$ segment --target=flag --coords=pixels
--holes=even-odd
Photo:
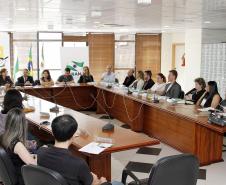
[[[40,66],[43,70],[44,69],[44,65],[45,61],[44,56],[44,44],[42,45],[41,56],[41,62]]]
[[[17,77],[17,73],[19,72],[19,58],[17,57],[16,63],[14,65],[13,75],[14,81]]]
[[[28,65],[29,76],[33,76],[33,69],[32,56],[32,47],[31,45],[29,52]]]

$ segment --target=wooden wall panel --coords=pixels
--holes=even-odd
[[[88,42],[88,37],[86,36],[77,36],[63,35],[63,42]]]
[[[88,34],[89,54],[89,62],[90,70],[92,74],[94,77],[95,81],[99,81],[103,72],[105,71],[107,65],[112,65],[114,68],[114,59],[115,45],[114,34],[98,34],[90,33]]]
[[[156,78],[156,74],[160,72],[161,70],[161,34],[156,35],[142,34],[136,34],[136,49],[135,47],[136,55],[136,71],[141,70],[146,70],[150,69],[152,71],[154,80]]]

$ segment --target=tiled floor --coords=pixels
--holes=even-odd
[[[180,152],[165,144],[161,143],[161,144],[140,149],[135,149],[116,153],[112,154],[112,180],[122,181],[121,180],[122,171],[126,166],[132,170],[138,178],[142,179],[143,178],[147,178],[149,174],[152,165],[159,159],[163,157],[173,155],[180,154]],[[217,163],[207,166],[203,166],[200,171],[199,178],[197,185],[226,185],[226,151],[223,155],[224,162]],[[92,112],[83,112],[91,116],[98,118],[102,117],[103,118],[107,118],[102,115],[97,115]],[[121,126],[125,124],[112,118],[111,122],[115,124]],[[110,121],[106,119],[101,119],[106,121],[106,123]],[[128,178],[129,183],[132,179]],[[225,142],[226,144],[226,139]]]

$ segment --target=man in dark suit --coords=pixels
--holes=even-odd
[[[165,92],[164,95],[170,98],[180,98],[181,92],[181,87],[176,81],[178,74],[176,70],[171,70],[170,72],[169,70],[168,81],[169,83],[167,84],[165,88]]]
[[[144,76],[145,80],[143,88],[143,90],[147,90],[152,88],[152,87],[155,83],[152,79],[152,74],[151,70],[147,70],[146,72],[145,70]]]
[[[136,79],[134,76],[134,69],[130,69],[127,74],[127,76],[124,81],[123,84],[124,86],[129,87]]]
[[[23,76],[22,76],[17,79],[16,86],[32,86],[34,83],[33,77],[28,75],[28,71],[29,73],[28,69],[24,69],[23,72]]]

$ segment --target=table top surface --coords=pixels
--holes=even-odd
[[[133,131],[117,126],[115,126],[114,132],[110,133],[102,133],[102,127],[107,123],[101,120],[87,115],[67,108],[60,106],[59,105],[60,111],[59,113],[54,113],[50,112],[50,108],[54,107],[56,105],[45,100],[31,96],[29,96],[27,101],[24,102],[25,107],[35,107],[35,112],[26,113],[26,117],[28,121],[44,130],[49,133],[51,133],[51,126],[40,125],[41,122],[46,121],[50,122],[57,116],[65,114],[69,114],[73,116],[77,120],[78,124],[78,133],[79,137],[74,137],[73,145],[77,148],[81,148],[91,142],[95,141],[95,138],[98,137],[111,138],[113,142],[113,146],[105,151],[103,152],[111,152],[109,153],[136,148],[151,145],[159,144],[159,141],[141,133],[137,133]],[[45,118],[41,117],[41,112],[49,113],[51,117]],[[85,130],[85,135],[84,133]]]

